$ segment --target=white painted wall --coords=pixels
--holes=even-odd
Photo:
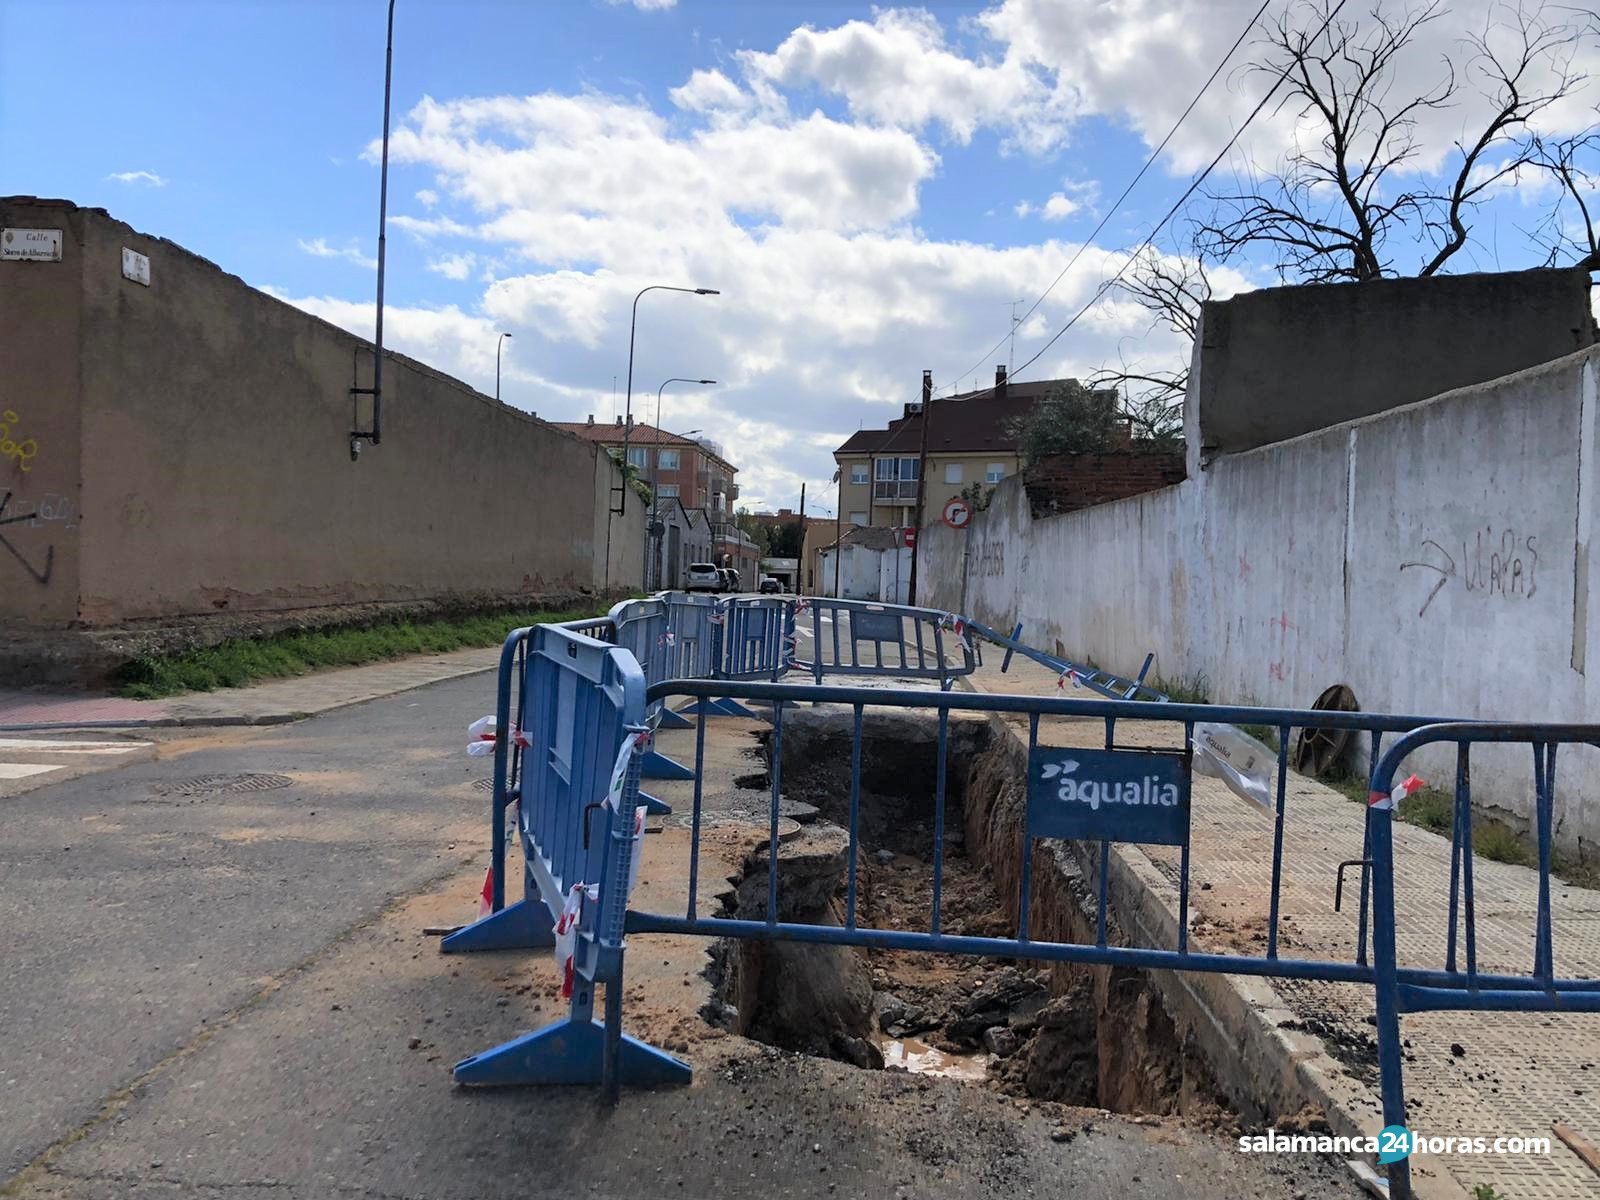
[[[839,575],[839,590],[843,598],[905,604],[909,589],[911,551],[903,547],[891,550],[868,549],[857,545],[846,545]],[[830,547],[821,552],[820,578],[823,585],[821,594],[833,596],[834,564],[835,548]]]
[[[1164,676],[1205,674],[1213,700],[1306,708],[1327,685],[1347,683],[1365,710],[1515,720],[1584,721],[1600,711],[1588,670],[1591,644],[1600,664],[1600,567],[1590,562],[1600,350],[1592,350],[1514,375],[1268,447],[1221,458],[1178,487],[1061,516],[1032,521],[1020,479],[1006,480],[973,524],[965,611],[998,628],[1022,619],[1025,641],[1131,675],[1151,650]],[[1563,749],[1557,771],[1556,840],[1570,850],[1600,851],[1600,750]],[[1473,751],[1474,798],[1519,823],[1533,812],[1531,753],[1524,746]],[[959,608],[966,534],[935,525],[921,532],[930,605]],[[1413,767],[1441,787],[1453,781],[1454,749],[1419,756]]]

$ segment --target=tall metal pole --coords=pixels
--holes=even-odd
[[[375,331],[375,352],[373,374],[373,386],[369,389],[351,388],[353,395],[370,394],[372,398],[372,418],[370,430],[353,430],[350,437],[352,462],[359,456],[361,440],[365,438],[375,446],[381,442],[381,431],[384,297],[386,254],[386,217],[392,81],[393,37],[395,0],[388,0],[383,125],[380,176],[380,211],[377,264]]]
[[[661,435],[660,417],[662,392],[667,385],[674,382],[686,382],[713,385],[718,381],[707,379],[696,380],[684,377],[673,377],[663,381],[658,390],[654,430],[654,448],[651,464],[650,486],[651,498],[644,539],[641,585],[647,592],[651,587],[651,581],[656,573],[651,570],[652,557],[651,553],[652,531],[659,518],[658,475]],[[655,563],[659,566],[659,545]],[[625,445],[627,435],[625,430]]]
[[[626,413],[624,423],[623,456],[623,479],[622,502],[618,511],[625,514],[627,486],[627,459],[631,429],[631,390],[638,305],[639,299],[649,290],[668,290],[699,295],[721,295],[717,289],[680,287],[672,285],[648,285],[637,293],[633,301],[630,325],[630,339],[627,382]]]
[[[802,481],[799,509],[799,525],[800,525],[795,584],[794,590],[796,595],[803,594],[804,581],[806,568],[806,537],[807,529],[805,513],[806,509],[806,483]]]
[[[932,371],[924,369],[922,383],[921,426],[918,475],[911,560],[907,603],[914,606],[917,602],[918,568],[920,545],[920,532],[924,517],[929,429],[931,419]]]
[[[501,367],[501,350],[504,340],[512,336],[509,332],[501,332],[497,341],[496,368],[496,385],[495,400],[500,401]]]
[[[649,285],[638,292],[633,301],[629,343],[627,414],[625,420],[622,459],[619,469],[622,477],[622,485],[618,490],[622,502],[615,508],[608,509],[607,530],[607,546],[603,589],[609,592],[610,526],[612,514],[626,515],[626,498],[629,487],[628,474],[628,454],[631,426],[631,388],[638,301],[649,290],[670,290],[702,295],[720,295],[716,289],[678,287],[670,285]]]

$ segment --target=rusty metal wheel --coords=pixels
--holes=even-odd
[[[1298,773],[1321,776],[1332,773],[1342,762],[1351,740],[1351,731],[1347,729],[1325,729],[1302,729],[1297,739],[1293,765]],[[1335,684],[1322,692],[1312,706],[1313,710],[1355,712],[1360,711],[1354,692],[1346,684]]]

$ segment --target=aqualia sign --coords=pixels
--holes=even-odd
[[[1190,773],[1188,756],[1180,752],[1117,750],[1058,749],[1034,748],[1029,759],[1028,836],[1153,844],[1182,845],[1188,841],[1190,817]]]

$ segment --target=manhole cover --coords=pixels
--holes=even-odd
[[[249,773],[245,774],[209,774],[169,783],[158,784],[152,787],[153,794],[165,796],[190,796],[210,794],[256,792],[288,787],[294,782],[291,777],[274,774]]]

